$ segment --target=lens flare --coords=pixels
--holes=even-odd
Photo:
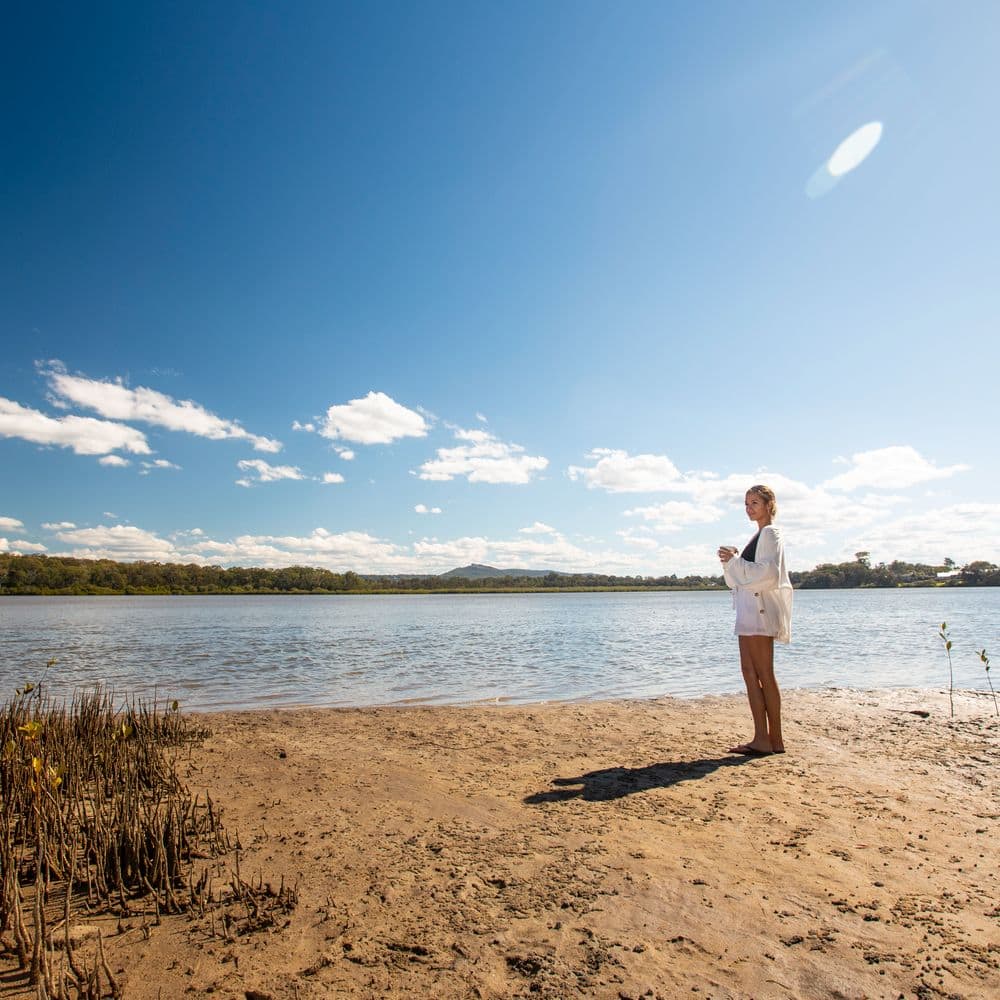
[[[878,144],[882,135],[883,127],[881,122],[875,121],[862,126],[845,139],[837,148],[826,164],[827,169],[832,176],[839,177],[855,169],[868,157]]]

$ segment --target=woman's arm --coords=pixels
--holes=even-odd
[[[773,589],[778,587],[780,574],[779,570],[781,541],[777,531],[771,526],[765,526],[760,532],[755,561],[748,561],[739,556],[735,556],[724,564],[724,575],[727,583],[731,586],[755,586],[765,589]]]

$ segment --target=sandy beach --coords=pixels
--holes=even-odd
[[[227,940],[202,917],[172,916],[153,926],[136,919],[105,923],[105,949],[128,998],[481,997],[989,997],[1000,993],[1000,855],[996,841],[1000,811],[1000,723],[989,695],[958,693],[952,721],[946,692],[787,692],[786,755],[747,759],[725,751],[748,735],[746,702],[740,697],[507,707],[301,710],[198,716],[213,733],[182,762],[191,791],[207,789],[240,843],[242,877],[296,886],[298,904],[272,926]],[[19,992],[8,965],[2,992]]]

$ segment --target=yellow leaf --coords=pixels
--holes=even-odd
[[[28,739],[36,740],[41,733],[43,727],[41,723],[37,721],[32,721],[18,727],[18,730],[26,735]]]
[[[32,767],[36,775],[40,775],[43,765],[41,758],[37,757],[32,757]]]

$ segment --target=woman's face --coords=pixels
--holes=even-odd
[[[757,494],[749,491],[745,496],[745,507],[748,518],[756,523],[760,526],[770,523],[770,514],[768,504],[762,497]]]

